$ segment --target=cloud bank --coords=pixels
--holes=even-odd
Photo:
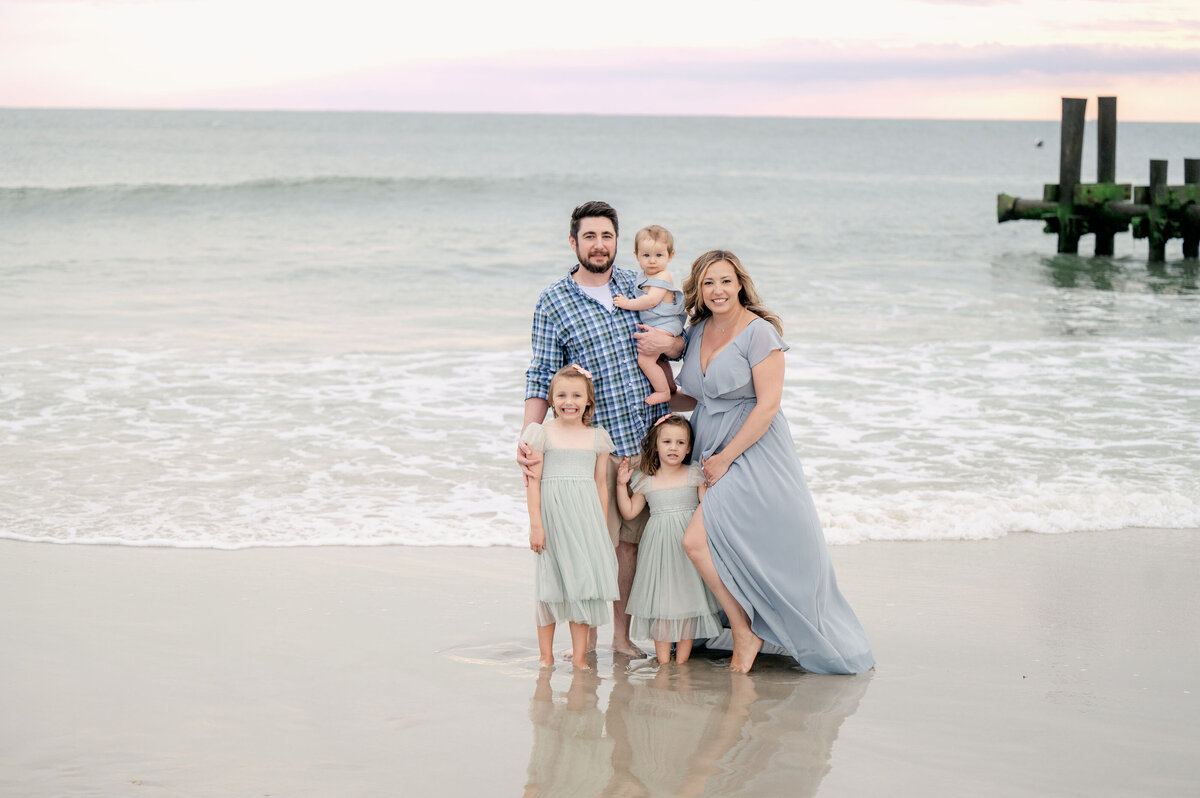
[[[652,51],[617,49],[578,53],[530,53],[511,58],[421,62],[286,84],[175,98],[185,105],[329,109],[724,115],[917,116],[984,118],[1054,118],[1060,95],[1130,94],[1122,108],[1135,111],[1132,118],[1187,118],[1153,113],[1154,104],[1193,109],[1191,118],[1200,120],[1200,50],[1109,46],[1013,46],[839,47],[812,41],[795,41],[768,49],[664,49]]]

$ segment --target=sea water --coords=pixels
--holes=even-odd
[[[521,417],[531,313],[539,291],[573,265],[567,242],[569,211],[585,199],[607,199],[621,212],[619,266],[633,267],[632,233],[655,222],[675,233],[677,280],[700,252],[722,246],[740,255],[790,342],[783,404],[830,542],[991,538],[1018,531],[1053,533],[1139,526],[1200,527],[1200,299],[1196,276],[1172,241],[1164,269],[1146,268],[1147,243],[1119,234],[1114,257],[1055,255],[1055,240],[1033,222],[996,224],[996,193],[1033,197],[1057,177],[1058,123],[397,114],[0,110],[0,536],[19,540],[226,548],[328,544],[523,545],[527,527],[524,492],[514,456]],[[1119,129],[1118,180],[1145,185],[1149,158],[1171,158],[1171,183],[1181,182],[1181,158],[1200,157],[1200,125],[1124,124]],[[1083,179],[1094,180],[1094,131],[1089,127]]]

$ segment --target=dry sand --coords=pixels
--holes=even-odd
[[[538,671],[531,611],[531,553],[517,549],[317,548],[216,551],[0,543],[0,796],[489,796],[493,795],[1184,796],[1200,795],[1200,530],[1126,530],[1054,536],[1022,534],[985,542],[873,543],[832,549],[840,583],[872,637],[879,668],[863,677],[812,677],[765,658],[748,678],[730,674],[721,659],[698,659],[686,667],[655,668],[652,662],[615,662],[602,641],[595,674]]]

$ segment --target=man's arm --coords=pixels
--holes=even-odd
[[[541,462],[541,458],[536,455],[530,445],[522,441],[518,443],[517,462],[522,470],[526,486],[528,486],[530,480],[539,478],[540,469],[533,469]],[[531,422],[541,423],[545,419],[548,409],[548,404],[547,400],[534,397],[525,400],[524,418],[521,427],[523,432]]]
[[[531,423],[544,421],[548,410],[548,387],[553,374],[564,364],[562,348],[544,303],[544,298],[540,298],[533,315],[531,339],[533,356],[530,365],[526,372],[526,397],[521,431]],[[533,456],[531,447],[524,443],[518,443],[517,462],[521,468],[526,485],[536,476],[530,468],[541,460]]]
[[[634,334],[639,355],[646,355],[655,356],[664,355],[671,360],[677,359],[682,355],[684,347],[684,340],[682,336],[673,336],[659,329],[642,324],[637,325],[639,331]]]

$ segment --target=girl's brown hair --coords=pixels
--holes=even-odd
[[[662,418],[652,426],[643,440],[640,461],[640,470],[648,476],[654,476],[661,467],[661,461],[657,449],[657,436],[661,428],[668,426],[679,426],[685,428],[688,433],[689,454],[684,458],[684,463],[691,463],[691,454],[690,450],[694,439],[692,427],[687,419],[677,414],[671,414]]]
[[[723,261],[730,263],[740,284],[739,303],[748,310],[771,323],[782,336],[782,323],[779,317],[764,306],[758,296],[752,280],[743,267],[739,259],[731,252],[724,250],[713,250],[703,254],[694,261],[689,277],[683,282],[684,304],[689,316],[689,324],[694,325],[712,315],[711,311],[704,303],[700,288],[708,268],[714,264]]]
[[[576,364],[570,364],[556,371],[551,380],[548,391],[548,401],[555,419],[557,414],[553,407],[553,398],[556,382],[565,378],[582,379],[586,386],[587,406],[582,414],[582,423],[586,426],[590,426],[596,405],[594,387],[590,375],[581,367]]]

